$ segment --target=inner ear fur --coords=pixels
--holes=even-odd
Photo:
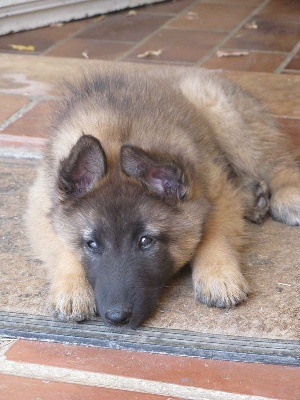
[[[98,139],[90,135],[82,135],[70,151],[69,156],[60,162],[57,184],[58,190],[62,199],[69,197],[79,198],[94,188],[96,184],[106,173],[106,159],[104,151]]]
[[[180,201],[185,198],[187,191],[187,180],[182,168],[173,160],[169,157],[161,154],[153,154],[145,151],[138,147],[130,145],[123,145],[121,149],[121,164],[123,172],[127,175],[136,178],[146,185],[148,189],[160,195],[163,199],[173,201]]]

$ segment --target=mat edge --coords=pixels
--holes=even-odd
[[[113,349],[192,357],[228,361],[284,365],[289,366],[300,366],[300,340],[289,340],[231,336],[198,333],[191,331],[171,330],[159,328],[142,328],[136,331],[114,332],[100,322],[95,321],[79,324],[72,324],[57,322],[48,317],[44,317],[27,314],[7,312],[0,312],[0,337],[31,340],[35,340]]]

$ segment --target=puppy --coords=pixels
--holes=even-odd
[[[84,76],[75,83],[67,83],[63,100],[56,105],[43,162],[30,193],[26,219],[28,232],[35,255],[44,262],[50,277],[50,308],[57,319],[78,321],[90,318],[97,312],[107,325],[137,328],[153,311],[160,292],[171,277],[186,263],[190,263],[196,299],[210,306],[231,307],[246,299],[249,288],[240,268],[241,252],[244,240],[245,217],[260,224],[269,211],[276,221],[291,225],[300,225],[300,171],[287,137],[281,133],[271,115],[254,99],[235,84],[215,72],[203,69],[131,66],[127,64],[104,64],[100,68]]]

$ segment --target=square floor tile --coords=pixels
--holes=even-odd
[[[128,51],[131,47],[131,45],[127,43],[117,42],[104,41],[92,39],[74,38],[54,48],[45,55],[51,56],[62,57],[87,58],[91,59],[114,60],[121,56]]]
[[[0,95],[0,105],[1,103],[0,112],[0,123],[4,121],[10,117],[15,113],[22,107],[28,103],[29,99],[24,96],[10,95]]]
[[[83,20],[81,21],[71,22],[64,24],[61,26],[50,26],[33,30],[26,31],[5,35],[0,37],[0,51],[3,50],[7,52],[18,53],[28,53],[32,54],[32,51],[21,51],[12,49],[10,45],[12,44],[17,45],[30,46],[34,46],[34,53],[40,53],[46,50],[57,42],[67,37],[77,31],[78,31],[90,22],[90,20]]]
[[[277,117],[277,119],[283,130],[285,132],[291,137],[293,143],[298,150],[299,157],[297,158],[300,158],[300,119],[287,118],[283,118]]]
[[[137,42],[143,39],[167,22],[171,17],[156,15],[151,15],[138,13],[133,16],[128,16],[128,13],[117,13],[109,15],[92,27],[79,34],[78,37],[88,39],[107,40],[127,42]]]
[[[214,4],[221,4],[232,5],[248,7],[253,7],[258,5],[261,4],[263,0],[250,0],[244,1],[246,0],[204,0],[205,3]]]
[[[170,23],[168,26],[174,28],[194,29],[204,31],[228,32],[243,20],[250,12],[249,7],[243,7],[220,4],[209,4],[201,3],[192,7],[186,12]]]
[[[290,22],[300,23],[300,0],[271,0],[258,14],[259,18],[268,20],[273,21],[283,22],[287,22],[292,23]]]
[[[21,136],[38,137],[46,138],[46,134],[48,122],[48,119],[51,113],[51,102],[43,101],[27,112],[20,118],[11,124],[5,129],[1,132],[4,134]]]
[[[241,56],[237,56],[219,57],[216,55],[211,56],[202,66],[208,68],[217,69],[234,70],[245,71],[262,72],[266,72],[273,73],[278,66],[283,62],[287,55],[288,54],[281,54],[253,52],[251,51],[249,54]],[[228,53],[235,52],[239,52],[239,50],[233,49],[220,49],[220,50]]]
[[[150,50],[162,50],[161,54],[157,57],[145,58],[141,60],[145,61],[167,61],[189,63],[195,63],[212,47],[218,44],[223,39],[224,34],[220,33],[208,32],[186,31],[175,29],[163,29],[150,39],[144,43],[127,56],[125,59],[129,60],[139,61],[138,55]]]
[[[183,10],[194,2],[196,0],[168,0],[170,1],[165,1],[144,6],[136,9],[137,13],[152,13],[171,14],[175,15]]]
[[[290,62],[286,67],[286,69],[289,69],[300,70],[300,51],[299,51]]]
[[[299,40],[300,34],[300,24],[288,23],[283,23],[254,19],[257,25],[257,29],[247,29],[243,28],[236,33],[233,38],[226,42],[225,47],[230,48],[246,49],[259,50],[290,52]]]

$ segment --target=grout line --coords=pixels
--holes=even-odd
[[[83,32],[88,28],[92,27],[92,26],[97,24],[97,16],[94,17],[90,17],[94,19],[93,20],[85,26],[67,37],[49,47],[48,49],[41,53],[40,54],[40,55],[45,56],[52,50],[61,45],[74,38],[78,35]],[[170,14],[158,13],[153,13],[150,15],[155,16],[167,16],[174,17],[170,19],[175,19],[180,13],[176,14],[174,13]],[[115,13],[108,13],[106,14],[101,14],[108,17]],[[145,13],[141,12],[138,14],[142,14],[147,15],[150,13]],[[117,60],[122,57],[123,57],[123,55],[119,57],[118,56]],[[191,6],[187,6],[184,10],[188,8]],[[144,7],[146,5],[144,5],[140,7]],[[118,12],[122,12],[121,10]],[[119,42],[121,41],[117,41],[115,42]],[[125,43],[127,42],[123,42],[121,43]],[[153,31],[156,32],[157,30]],[[151,35],[148,36],[152,36],[152,33]],[[132,46],[135,47],[137,46]]]
[[[200,66],[205,62],[222,46],[238,32],[245,24],[248,21],[252,18],[267,5],[270,1],[271,0],[264,0],[260,5],[250,12],[246,18],[245,18],[234,28],[226,35],[224,39],[220,41],[217,45],[212,48],[203,56],[198,60],[199,61],[194,64]],[[247,49],[247,51],[251,51],[251,49]]]
[[[144,4],[146,5],[142,5],[136,8],[137,14],[141,15],[148,16],[148,15],[153,17],[158,16],[170,17],[171,18],[177,15],[177,13],[173,12],[167,13],[169,12],[155,12],[139,11],[139,8],[143,8],[149,6],[149,4]],[[158,3],[154,3],[154,5],[156,4],[160,4]],[[161,2],[162,3],[164,0]]]
[[[3,122],[0,125],[0,131],[2,131],[11,124],[13,123],[22,117],[29,111],[32,109],[38,104],[44,100],[42,96],[38,96],[40,97],[32,98],[30,102],[22,107],[16,112]]]
[[[299,75],[300,71],[299,69],[285,69],[281,72],[284,72],[286,74],[293,75],[291,74]]]
[[[274,73],[276,74],[280,74],[285,68],[288,64],[294,57],[298,52],[300,49],[300,40],[294,47],[291,51],[287,56],[283,62],[275,69]]]
[[[46,50],[45,51],[40,53],[40,55],[45,56],[47,55],[47,53],[59,46],[67,42],[75,37],[79,34],[83,32],[88,28],[92,27],[97,22],[96,20],[97,16],[93,17],[90,18],[93,19],[93,20],[86,24],[85,26],[78,30],[74,32],[68,36],[55,43]],[[105,15],[107,14],[102,14]]]
[[[41,159],[43,156],[44,150],[46,143],[46,138],[26,136],[16,135],[10,135],[5,133],[0,135],[0,157],[5,157],[23,159]]]
[[[296,120],[300,120],[300,117],[295,116],[281,115],[275,115],[275,118],[286,119]]]
[[[226,47],[226,46],[222,48],[225,50],[244,51],[248,51],[252,53],[264,54],[273,55],[286,55],[290,54],[288,52],[276,51],[263,50],[255,49],[242,49],[238,47]]]
[[[175,384],[165,382],[146,380],[137,378],[85,371],[60,367],[47,366],[28,363],[22,363],[6,360],[4,356],[0,361],[0,373],[8,375],[60,382],[96,387],[108,388],[112,389],[123,390],[138,393],[144,393],[169,396],[190,400],[208,399],[213,400],[265,400],[265,397],[249,395],[243,395],[208,389],[203,389],[198,387]]]
[[[136,50],[139,47],[145,43],[150,39],[156,34],[162,30],[170,23],[177,18],[185,13],[191,8],[195,5],[199,3],[195,0],[189,5],[183,9],[172,18],[171,18],[150,34],[146,37],[137,43],[129,50],[125,52],[115,60],[120,61],[122,61],[124,57],[126,57]]]
[[[0,359],[4,357],[5,354],[14,343],[17,342],[18,339],[14,339],[2,337],[0,339]]]
[[[150,65],[156,65],[175,66],[180,66],[193,67],[194,65],[194,63],[193,62],[183,61],[168,61],[159,59],[149,58],[145,63],[145,60],[137,58],[136,60],[132,58],[128,58],[128,59],[121,60],[121,59],[117,61],[133,63],[137,64]]]
[[[43,154],[40,150],[40,152],[35,152],[31,150],[19,148],[18,149],[14,148],[6,148],[4,149],[0,149],[0,157],[5,158],[22,160],[26,159],[27,160],[40,160],[43,158]]]

